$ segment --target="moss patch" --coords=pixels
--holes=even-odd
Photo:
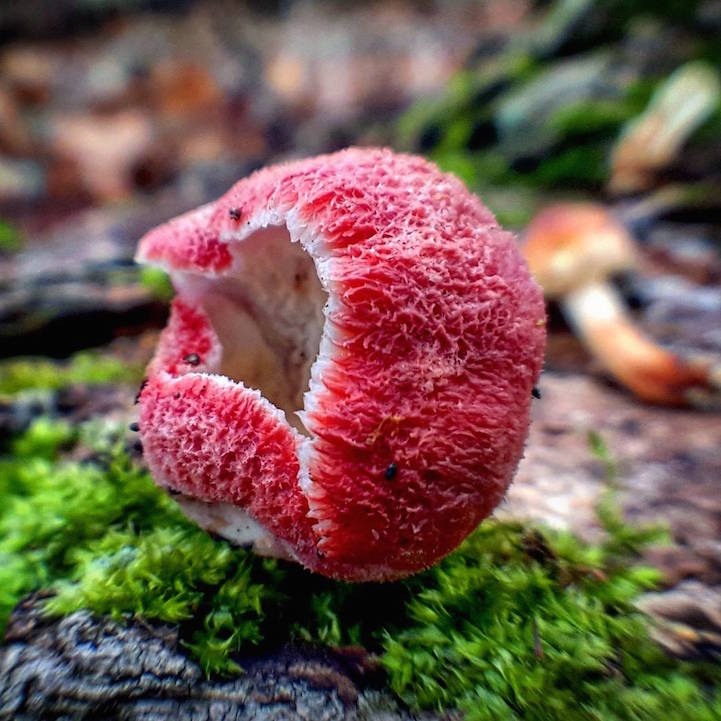
[[[169,276],[166,272],[159,268],[151,266],[143,266],[139,272],[140,283],[148,290],[155,299],[164,302],[169,302],[174,297],[174,290]]]
[[[117,617],[135,615],[178,623],[183,641],[210,674],[239,672],[236,653],[297,639],[333,645],[360,643],[380,655],[393,689],[414,707],[462,707],[471,719],[655,719],[673,714],[674,719],[712,720],[721,712],[719,668],[671,662],[648,637],[649,620],[633,608],[634,598],[657,581],[655,570],[634,565],[639,548],[658,533],[628,528],[607,503],[599,512],[607,533],[605,542],[590,547],[571,535],[496,521],[485,522],[459,549],[435,568],[398,584],[349,585],[315,577],[291,565],[258,557],[209,537],[189,522],[125,451],[121,432],[88,427],[79,431],[41,419],[12,444],[12,453],[0,463],[0,617],[4,620],[21,596],[40,587],[54,586],[59,593],[48,602],[48,612],[64,615],[82,607]],[[63,457],[62,450],[73,448],[85,458],[81,463]]]
[[[55,390],[75,383],[92,384],[115,383],[138,383],[143,373],[142,366],[128,363],[116,357],[90,351],[81,351],[65,361],[54,361],[43,358],[15,358],[0,362],[0,395],[13,395],[30,390]]]
[[[20,232],[15,228],[4,220],[0,219],[0,255],[5,254],[11,254],[21,250],[23,243]]]

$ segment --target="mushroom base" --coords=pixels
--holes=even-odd
[[[209,532],[221,536],[235,545],[250,549],[258,555],[292,561],[297,560],[284,543],[261,524],[237,506],[229,503],[217,502],[212,503],[203,501],[182,494],[172,493],[174,499],[187,517]]]

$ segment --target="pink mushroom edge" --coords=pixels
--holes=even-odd
[[[153,229],[140,242],[137,260],[166,268],[178,292],[140,395],[140,431],[145,457],[155,481],[175,495],[187,515],[209,530],[264,554],[295,560],[316,573],[349,581],[393,580],[422,570],[451,552],[502,500],[520,459],[528,429],[532,390],[541,370],[545,341],[545,306],[514,239],[459,180],[419,157],[374,148],[349,150],[268,167],[240,180],[220,199]]]

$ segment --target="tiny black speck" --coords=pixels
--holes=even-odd
[[[385,479],[391,480],[396,477],[397,471],[397,467],[395,463],[391,463],[386,469],[385,474]]]
[[[541,399],[541,393],[539,389],[539,388],[534,386],[532,390],[532,396],[537,399]]]
[[[133,432],[138,432],[140,429],[139,425],[137,422],[133,422],[129,424],[129,430]]]
[[[228,213],[230,218],[234,221],[239,221],[241,218],[241,211],[238,207],[233,207],[229,209]]]
[[[200,359],[198,353],[190,353],[183,358],[189,364],[195,366],[200,363]]]

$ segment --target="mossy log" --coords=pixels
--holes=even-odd
[[[81,611],[59,620],[44,617],[36,594],[18,605],[9,622],[0,655],[0,721],[35,719],[85,719],[163,721],[218,719],[338,721],[404,721],[441,719],[436,715],[410,713],[382,689],[384,679],[372,657],[360,649],[332,650],[290,645],[268,654],[243,660],[244,673],[231,679],[207,678],[199,666],[185,653],[174,626],[135,622],[122,623]]]

